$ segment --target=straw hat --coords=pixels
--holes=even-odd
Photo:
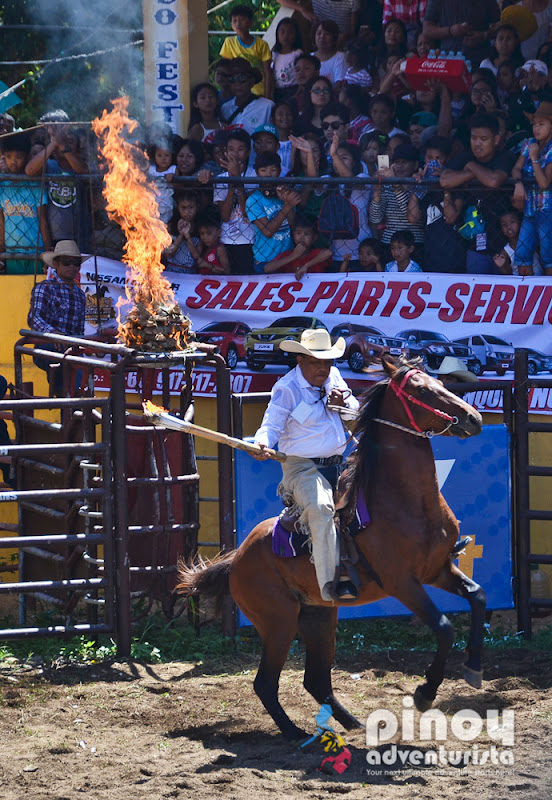
[[[552,102],[548,101],[542,101],[539,105],[535,112],[533,113],[524,112],[526,116],[532,123],[535,117],[539,117],[547,119],[552,120]]]
[[[466,368],[465,364],[458,358],[450,356],[446,356],[441,363],[441,364],[435,375],[441,378],[452,377],[463,382],[477,382],[478,380],[477,376]]]
[[[346,345],[344,337],[339,337],[333,347],[328,331],[324,329],[308,329],[303,331],[299,342],[292,340],[280,342],[280,349],[290,352],[311,356],[324,360],[332,360],[340,357],[344,354]]]
[[[75,257],[82,260],[82,255],[78,246],[74,240],[60,240],[55,246],[54,251],[50,251],[44,252],[41,256],[42,260],[49,266],[52,266],[54,259],[62,257]]]

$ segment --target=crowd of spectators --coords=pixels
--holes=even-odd
[[[155,123],[145,135],[149,164],[148,175],[157,192],[159,212],[174,240],[163,256],[169,270],[191,273],[239,274],[322,271],[412,271],[485,274],[552,275],[552,0],[526,0],[516,3],[487,0],[312,0],[279,0],[295,12],[278,23],[274,48],[252,32],[253,7],[235,4],[230,11],[233,36],[226,37],[210,81],[193,87],[189,131],[185,138],[172,133],[168,125]],[[24,217],[25,237],[17,250],[34,250],[38,236],[48,251],[60,240],[75,239],[82,248],[82,224],[74,219],[78,190],[63,178],[88,171],[85,145],[55,111],[32,138],[23,133],[1,138],[0,171],[37,177],[44,168],[49,177],[44,201],[22,183],[0,184],[0,249],[9,253]],[[437,58],[461,64],[468,78],[463,92],[444,78],[414,82],[412,66]],[[255,178],[293,177],[294,183],[255,184]],[[7,260],[1,266],[9,271],[30,269],[23,260],[15,267]],[[184,187],[177,177],[195,177],[196,182]],[[306,178],[320,178],[319,183],[301,182]]]

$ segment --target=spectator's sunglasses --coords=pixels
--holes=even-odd
[[[250,74],[237,74],[239,75],[229,76],[229,82],[233,83],[234,82],[244,83],[250,80],[251,76]]]
[[[326,87],[325,88],[321,88],[311,89],[311,93],[318,94],[330,94],[330,90]]]
[[[336,131],[342,126],[345,124],[343,121],[336,121],[328,122],[324,121],[326,122],[322,122],[321,128],[325,131],[331,128],[332,130]]]
[[[72,257],[59,257],[59,261],[62,265],[67,267],[70,266],[78,266],[80,267],[82,262],[80,258]]]

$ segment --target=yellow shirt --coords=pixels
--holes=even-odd
[[[226,37],[220,52],[220,57],[231,59],[241,57],[246,59],[263,73],[263,62],[267,61],[271,61],[272,55],[268,44],[262,39],[254,36],[254,42],[249,46],[244,45],[237,35],[230,37]],[[257,95],[264,96],[264,76],[263,79],[252,88],[252,92]]]

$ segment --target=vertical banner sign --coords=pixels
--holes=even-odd
[[[208,79],[208,54],[206,0],[143,0],[145,92],[146,100],[146,121],[148,125],[156,121],[168,123],[174,132],[185,136],[188,127],[190,90],[195,84]]]

